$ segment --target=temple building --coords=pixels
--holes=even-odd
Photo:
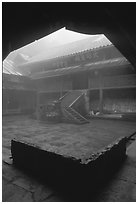
[[[39,107],[60,99],[62,99],[61,106],[65,115],[80,120],[79,116],[78,117],[72,111],[72,109],[82,116],[84,120],[90,112],[95,115],[98,113],[99,115],[110,114],[124,114],[131,115],[136,113],[136,75],[135,70],[131,64],[109,40],[103,34],[97,35],[86,35],[70,31],[63,28],[43,38],[10,53],[3,62],[3,115],[6,114],[34,113]]]

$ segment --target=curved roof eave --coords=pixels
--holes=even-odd
[[[104,46],[105,46],[112,43],[102,34],[98,35],[88,35],[79,33],[63,28],[45,37],[35,41],[34,42],[27,45],[12,52],[8,55],[6,59],[7,61],[11,61],[14,63],[16,71],[22,74],[23,74],[22,66],[23,67],[27,68],[25,69],[30,69],[30,66],[35,64],[36,63],[40,63],[45,60],[63,56],[68,55],[97,47]],[[15,59],[18,58],[18,54],[20,58],[22,57],[23,60],[18,60]],[[29,73],[29,70],[24,70],[25,72],[24,71],[25,74]]]

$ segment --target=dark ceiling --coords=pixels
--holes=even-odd
[[[131,2],[114,2],[110,3],[104,2],[105,3],[97,2],[99,3],[87,2],[52,2],[38,3],[34,2],[28,3],[24,2],[20,3],[14,2],[3,2],[2,5],[2,39],[3,59],[7,56],[9,52],[19,48],[27,44],[32,42],[37,39],[39,39],[64,26],[68,29],[83,33],[89,34],[93,34],[104,33],[112,42],[125,56],[135,67],[136,61],[136,2],[129,3]]]

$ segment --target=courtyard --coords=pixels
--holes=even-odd
[[[50,184],[45,181],[43,182],[36,177],[34,177],[26,173],[12,165],[12,160],[8,159],[11,154],[11,139],[16,138],[20,139],[25,140],[30,144],[33,140],[38,145],[48,150],[55,151],[57,153],[68,155],[70,154],[76,158],[84,158],[85,155],[95,151],[99,148],[103,148],[115,140],[121,136],[129,136],[133,133],[135,133],[135,122],[114,120],[105,120],[97,119],[93,120],[88,124],[82,125],[66,124],[62,123],[52,124],[46,124],[44,121],[42,122],[35,120],[29,116],[8,116],[3,118],[3,187],[3,201],[23,201],[27,202],[32,201],[44,201],[48,202],[53,201],[55,202],[70,201],[72,197],[65,197],[62,192],[58,193]],[[119,169],[111,180],[104,187],[95,197],[92,192],[90,200],[88,201],[114,201],[118,202],[123,201],[135,201],[136,169],[135,156],[135,135],[128,141],[127,150],[127,157]],[[99,147],[99,140],[102,141]],[[104,139],[100,140],[100,138],[101,137]],[[111,138],[110,135],[114,135]]]

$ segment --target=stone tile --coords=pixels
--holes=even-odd
[[[9,184],[9,180],[8,180],[2,176],[2,186],[4,189],[6,185]]]
[[[4,165],[3,163],[2,173],[3,177],[10,181],[11,181],[17,177],[17,176],[16,172],[12,170],[12,169],[7,167],[7,169]]]
[[[66,202],[65,199],[61,198],[60,196],[56,195],[52,194],[54,195],[52,195],[47,198],[42,201],[44,202]]]
[[[20,177],[24,175],[22,172],[11,165],[5,164],[3,161],[2,168],[2,176],[8,180],[8,181],[12,181],[16,179],[18,177]]]
[[[42,201],[46,199],[53,194],[53,191],[49,188],[42,185],[39,185],[35,190],[35,192],[33,194],[33,198],[35,202],[37,202]]]
[[[32,195],[30,192],[27,192],[25,193],[21,191],[19,192],[18,192],[15,194],[14,194],[5,201],[7,202],[33,202]]]
[[[6,139],[8,138],[3,138],[2,140],[3,146],[7,148],[8,147],[10,147],[11,143],[10,138]]]
[[[77,149],[76,153],[77,155],[79,151],[79,147],[81,149],[80,153],[85,152],[88,144],[90,149],[92,144],[96,146],[96,141],[98,141],[97,134],[99,134],[99,138],[104,135],[106,137],[103,141],[103,145],[104,145],[117,128],[118,127],[119,131],[117,131],[123,135],[127,132],[128,135],[131,130],[135,129],[135,125],[131,123],[116,121],[113,128],[113,122],[109,121],[102,120],[92,121],[92,123],[83,126],[79,126],[71,124],[63,124],[49,125],[31,119],[27,117],[15,116],[17,117],[5,117],[3,124],[3,146],[5,147],[3,151],[3,155],[8,155],[10,148],[10,140],[15,136],[19,137],[21,135],[32,139],[37,138],[37,134],[39,133],[39,139],[43,141],[50,141],[67,142],[69,146],[75,141]],[[32,179],[26,176],[21,172],[11,166],[4,163],[3,168],[3,201],[16,202],[16,201],[21,202],[39,201],[52,202],[62,202],[63,200],[59,196],[55,195],[52,190],[36,182]],[[120,172],[117,176],[104,192],[99,196],[99,200],[107,202],[135,201],[136,193],[135,186],[135,150],[130,148],[127,152],[129,157]],[[91,139],[92,131],[95,138]],[[106,136],[107,128],[108,125],[108,133]],[[87,143],[89,139],[92,143]],[[15,185],[9,182],[15,182]],[[118,134],[113,138],[118,137]],[[66,149],[67,152],[70,151]],[[58,138],[56,141],[56,137]]]
[[[135,141],[129,146],[128,146],[127,150],[127,154],[129,157],[130,158],[133,160],[136,160],[136,141]]]
[[[135,193],[136,185],[130,182],[121,180],[113,180],[112,182],[105,191],[104,194],[105,192],[108,196],[108,200],[115,202],[115,201],[118,202],[130,202],[136,200],[136,196],[135,196],[136,194]]]
[[[128,145],[127,152],[127,158],[124,163],[122,167],[120,169],[116,177],[117,178],[125,181],[134,183],[135,185],[136,181],[136,142],[133,142],[129,147]]]
[[[120,172],[117,174],[117,177],[118,179],[126,181],[131,182],[135,184],[136,182],[136,168],[132,166],[128,165],[124,165]]]
[[[31,184],[29,178],[23,178],[23,176],[21,177],[16,179],[12,182],[14,185],[18,185],[17,186],[22,188],[28,191],[31,191]]]
[[[2,201],[5,202],[20,202],[22,201],[24,196],[25,196],[26,192],[25,190],[18,187],[12,184],[6,184],[8,185],[4,185],[2,191]]]
[[[125,162],[125,165],[131,166],[132,168],[136,168],[136,158],[132,157],[129,155],[127,155],[127,158]]]
[[[32,193],[28,192],[26,192],[23,198],[20,202],[35,202],[33,200]]]
[[[127,182],[124,187],[119,187],[118,190],[114,191],[111,190],[110,187],[108,188],[109,189],[103,192],[99,195],[97,200],[95,201],[102,202],[135,202],[136,200],[136,185],[132,184],[129,184],[128,186]]]

